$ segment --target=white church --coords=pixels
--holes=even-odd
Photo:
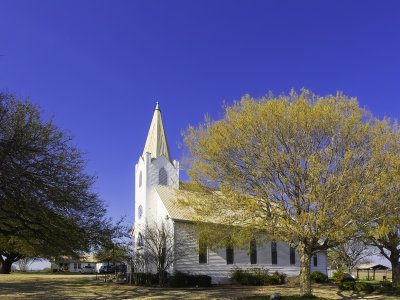
[[[177,192],[179,188],[179,161],[172,160],[166,136],[159,106],[157,102],[145,145],[144,150],[135,167],[135,211],[134,234],[136,251],[143,246],[143,237],[141,231],[147,224],[165,222],[172,228],[175,237],[185,237],[188,242],[187,246],[191,251],[183,258],[175,262],[169,272],[179,271],[191,274],[204,274],[212,277],[212,283],[229,283],[229,275],[232,268],[239,267],[243,269],[252,268],[266,268],[272,273],[276,271],[286,273],[289,277],[300,275],[300,262],[298,254],[288,245],[281,241],[265,243],[261,245],[253,245],[252,256],[247,250],[226,248],[214,252],[210,249],[206,249],[205,254],[199,252],[198,241],[189,229],[192,223],[192,216],[187,211],[176,204]],[[326,253],[319,253],[312,258],[311,265],[311,272],[318,270],[327,275],[327,264]]]

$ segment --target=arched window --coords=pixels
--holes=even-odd
[[[141,187],[142,183],[142,171],[140,171],[139,178],[139,187]]]
[[[278,263],[277,248],[277,243],[275,242],[271,242],[271,262],[272,264],[276,264]]]
[[[162,167],[159,171],[159,185],[165,185],[165,187],[168,183],[168,179],[166,170],[163,168]]]
[[[138,210],[138,217],[140,220],[143,214],[143,209],[142,205],[139,205]]]
[[[144,246],[143,245],[143,238],[140,232],[138,235],[138,240],[137,245],[140,247]]]

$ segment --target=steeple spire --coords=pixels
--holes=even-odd
[[[167,140],[161,115],[161,112],[159,108],[159,102],[157,102],[153,117],[148,134],[146,142],[143,153],[143,156],[147,152],[151,153],[151,158],[157,158],[163,155],[171,162],[170,152]]]

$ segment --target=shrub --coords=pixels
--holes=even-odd
[[[338,285],[341,290],[353,290],[358,292],[363,291],[369,293],[373,292],[375,288],[374,287],[371,283],[361,282],[344,281]]]
[[[192,275],[177,271],[176,271],[173,276],[170,276],[168,280],[168,285],[172,287],[187,287],[191,286],[206,287],[210,287],[211,285],[211,277],[207,275]]]
[[[354,290],[355,283],[353,282],[343,282],[339,284],[339,288],[342,290]]]
[[[287,279],[287,275],[284,273],[275,272],[274,274],[277,274],[280,278],[280,283],[282,284],[286,283]]]
[[[374,290],[374,286],[372,284],[364,282],[356,282],[354,285],[354,290],[358,292],[363,291],[369,293],[373,292]]]
[[[158,274],[146,273],[133,273],[133,283],[136,285],[154,285],[158,284],[159,278],[158,279]]]
[[[211,285],[211,277],[207,275],[193,275],[194,279],[194,282],[196,286],[201,287],[210,287]]]
[[[176,271],[173,276],[170,276],[168,280],[168,285],[172,287],[181,287],[192,286],[194,285],[193,280],[190,275],[182,272]]]
[[[39,272],[47,273],[51,273],[52,271],[50,267],[46,267],[48,268],[44,268]]]
[[[381,282],[381,286],[384,288],[388,288],[388,289],[392,288],[392,283],[388,281],[384,282]]]
[[[269,276],[266,276],[264,283],[264,285],[274,285],[282,283],[281,280],[281,279],[278,273],[277,272]]]
[[[314,271],[311,275],[311,279],[316,282],[319,283],[323,282],[327,282],[328,280],[328,276],[317,270],[318,271]]]
[[[276,272],[269,276],[268,269],[258,268],[254,268],[246,270],[240,268],[236,268],[231,271],[230,279],[233,281],[242,285],[272,285],[284,283],[286,279],[286,274]]]
[[[338,270],[333,273],[333,277],[334,281],[339,282],[337,283],[343,282],[346,276],[345,274],[347,274],[342,270],[340,269]]]

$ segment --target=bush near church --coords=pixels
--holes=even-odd
[[[328,280],[328,276],[317,270],[318,271],[314,271],[311,275],[311,280],[315,281],[317,283],[327,282]]]
[[[274,285],[281,284],[285,283],[287,275],[283,273],[276,272],[270,275],[268,269],[260,268],[253,268],[246,270],[239,268],[235,268],[230,275],[230,279],[235,282],[242,285]]]
[[[168,278],[168,285],[172,287],[191,287],[189,286],[196,287],[210,287],[211,285],[211,277],[207,275],[192,275],[177,271],[173,275]]]
[[[358,292],[362,291],[368,293],[370,293],[374,291],[375,289],[374,285],[370,283],[362,282],[361,282],[346,281],[339,284],[339,288],[342,290],[353,290]]]
[[[333,273],[333,280],[338,283],[343,282],[345,279],[346,278],[345,273],[343,270],[339,269]]]
[[[181,272],[177,271],[172,275],[165,274],[164,278],[168,278],[167,279],[168,286],[173,287],[211,287],[211,277],[207,275],[199,275],[201,274],[194,275],[188,274]],[[135,285],[159,285],[159,278],[158,274],[146,273],[133,273],[133,281]]]

